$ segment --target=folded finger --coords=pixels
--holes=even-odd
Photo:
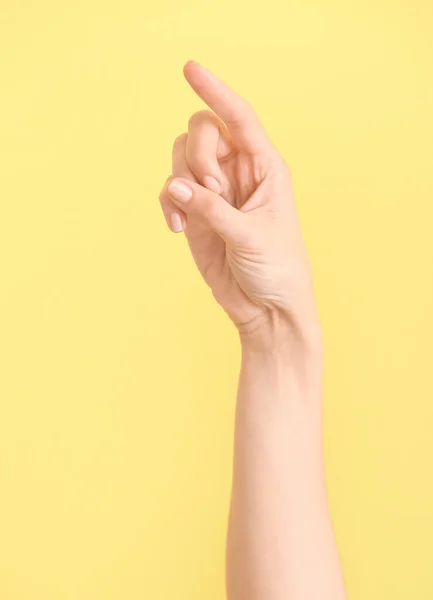
[[[188,124],[188,133],[186,145],[186,160],[188,165],[194,174],[198,182],[209,189],[217,193],[221,192],[222,182],[222,173],[219,162],[219,159],[223,158],[231,152],[232,147],[227,138],[227,133],[223,131],[224,125],[220,119],[212,112],[208,110],[202,110],[192,115]]]
[[[253,154],[264,153],[272,155],[277,152],[253,108],[245,99],[235,92],[226,84],[207,69],[194,61],[188,61],[184,67],[184,75],[190,85],[199,96],[222,120],[226,125],[237,147]]]

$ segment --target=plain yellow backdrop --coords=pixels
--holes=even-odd
[[[183,236],[170,233],[160,212],[158,192],[169,172],[172,140],[185,130],[189,114],[203,107],[182,78],[182,66],[190,57],[205,64],[251,101],[292,169],[300,214],[315,273],[317,297],[326,337],[325,430],[330,501],[351,600],[431,600],[433,596],[433,10],[430,0],[312,0],[252,2],[232,0],[10,1],[2,0],[0,11],[0,593],[1,600],[221,600],[224,596],[224,542],[230,486],[234,399],[239,361],[237,336],[193,268]]]

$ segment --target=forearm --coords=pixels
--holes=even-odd
[[[188,121],[188,132],[176,138],[173,148],[172,174],[166,181],[159,198],[166,218],[174,231],[184,230],[195,262],[217,301],[240,331],[242,343],[242,364],[237,407],[233,489],[227,548],[229,600],[343,600],[345,595],[326,497],[321,429],[322,395],[322,349],[314,302],[311,267],[303,240],[288,165],[268,136],[253,107],[211,72],[191,60],[183,68],[189,84],[212,110],[195,113]]]
[[[242,338],[242,359],[236,415],[233,485],[227,548],[227,583],[229,600],[343,600],[345,596],[338,556],[327,502],[323,461],[322,432],[322,355],[320,334],[301,341],[295,337],[271,331],[264,342],[247,336]]]

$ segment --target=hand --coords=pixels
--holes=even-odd
[[[168,224],[173,231],[184,231],[197,267],[213,294],[243,335],[249,335],[284,322],[290,329],[303,335],[317,329],[318,321],[315,307],[310,267],[299,225],[288,166],[268,137],[250,104],[198,63],[191,61],[184,66],[184,75],[193,89],[214,112],[206,110],[195,113],[189,120],[188,131],[175,140],[172,159],[172,174],[167,180],[160,194],[160,201]]]

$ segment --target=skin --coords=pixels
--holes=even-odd
[[[184,232],[197,267],[217,300],[237,328],[242,350],[242,357],[237,398],[232,492],[227,541],[227,596],[229,600],[343,600],[347,598],[327,500],[323,454],[322,425],[322,392],[323,350],[322,333],[315,303],[311,270],[298,219],[289,168],[267,134],[251,105],[208,70],[192,60],[184,66],[184,75],[189,84],[210,109],[192,114],[188,124],[188,131],[174,140],[172,170],[160,193],[160,203],[171,231]]]

